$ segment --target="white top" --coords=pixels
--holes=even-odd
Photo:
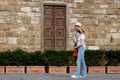
[[[78,38],[79,38],[81,34],[78,32],[76,34],[76,39],[78,42]]]
[[[79,34],[81,33],[77,32],[76,35],[77,42],[82,40],[85,39],[85,35],[83,34]],[[83,44],[83,47],[85,47],[85,41]]]

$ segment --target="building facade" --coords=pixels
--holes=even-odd
[[[120,49],[120,0],[0,0],[0,49],[1,51],[10,49],[13,50],[17,48],[19,48],[30,51],[39,50],[49,49],[62,50],[69,50],[73,49],[73,43],[71,39],[68,37],[73,34],[74,34],[74,24],[78,21],[82,23],[82,25],[86,30],[86,49],[94,49],[92,50],[99,49]]]

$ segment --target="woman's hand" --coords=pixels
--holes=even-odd
[[[72,39],[75,44],[76,42],[76,38],[75,34],[73,34],[68,37]]]
[[[78,48],[76,45],[74,48]]]

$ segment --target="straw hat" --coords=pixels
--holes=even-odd
[[[82,24],[80,22],[76,22],[75,26],[76,25],[77,26],[81,26]]]

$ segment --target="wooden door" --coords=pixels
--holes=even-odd
[[[64,6],[44,6],[44,49],[51,49],[60,50],[64,50],[66,47],[66,7]]]

